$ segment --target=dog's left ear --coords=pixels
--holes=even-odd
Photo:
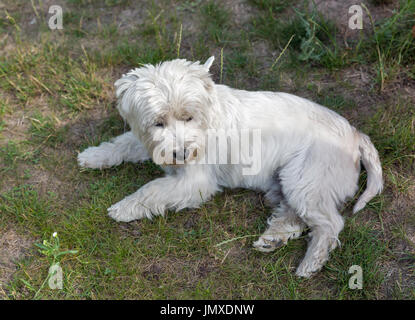
[[[211,57],[207,59],[207,60],[204,64],[204,69],[205,67],[206,71],[210,71],[209,70],[214,61],[215,57],[213,56],[211,56]]]

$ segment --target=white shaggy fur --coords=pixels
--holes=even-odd
[[[99,169],[116,165],[124,161],[138,162],[151,158],[165,169],[166,176],[152,181],[108,209],[109,215],[116,220],[126,222],[156,215],[162,215],[168,210],[178,210],[197,207],[223,188],[247,188],[265,192],[273,210],[268,222],[269,227],[253,246],[265,252],[271,251],[291,239],[299,237],[307,225],[311,229],[311,239],[305,257],[296,271],[298,276],[309,277],[321,268],[328,258],[330,251],[336,247],[339,233],[343,227],[343,220],[338,211],[338,207],[357,192],[361,160],[368,173],[367,188],[355,205],[354,212],[362,209],[369,200],[383,189],[382,170],[377,151],[367,136],[359,132],[342,117],[331,110],[305,99],[287,93],[271,92],[251,92],[214,84],[208,71],[213,61],[212,56],[205,64],[183,60],[167,61],[156,66],[148,65],[132,70],[115,83],[119,113],[131,126],[131,131],[97,147],[90,147],[78,155],[79,166]],[[261,167],[257,174],[243,175],[243,164],[203,164],[201,160],[206,150],[205,141],[199,138],[210,129],[238,130],[247,129],[261,129],[260,151],[252,156],[260,161]],[[176,160],[183,159],[185,164],[168,165],[163,156],[163,152],[176,152]],[[177,133],[177,127],[181,127],[184,134],[180,139]],[[241,154],[242,159],[249,157],[249,150]],[[219,153],[232,151],[220,149]]]

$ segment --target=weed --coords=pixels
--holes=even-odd
[[[70,254],[77,254],[79,250],[67,250],[63,251],[60,249],[60,245],[59,238],[56,231],[54,232],[51,237],[49,241],[44,239],[42,243],[36,243],[35,245],[39,248],[39,252],[43,255],[47,257],[50,262],[50,266],[49,270],[48,275],[43,282],[40,287],[36,292],[33,299],[38,299],[41,292],[44,289],[46,282],[52,280],[52,278],[58,275],[61,269],[60,265],[60,261],[62,256]],[[30,288],[33,287],[26,282],[25,284]],[[61,282],[64,279],[60,279]],[[62,276],[62,273],[59,274]]]

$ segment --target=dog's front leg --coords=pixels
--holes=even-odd
[[[150,158],[145,148],[139,140],[135,137],[131,131],[114,138],[111,142],[104,142],[96,147],[90,147],[86,149],[78,155],[78,162],[81,167],[100,169],[118,165],[122,163],[123,161],[137,163],[137,162],[146,160]]]
[[[211,196],[220,190],[214,179],[208,173],[196,168],[196,166],[190,169],[186,168],[174,175],[168,176],[154,180],[141,187],[138,191],[115,204],[108,209],[108,215],[117,221],[127,222],[138,219],[145,218],[151,218],[156,215],[164,215],[165,211],[171,209],[178,211],[184,208],[195,208],[205,201],[209,200]]]

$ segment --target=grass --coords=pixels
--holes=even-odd
[[[225,9],[221,6],[217,4],[213,1],[209,1],[201,7],[201,13],[204,20],[203,23],[207,31],[208,36],[218,44],[220,45],[226,42],[228,36],[227,32],[230,26],[230,13]]]
[[[400,10],[396,12],[394,16],[378,23],[374,23],[372,18],[371,20],[374,34],[372,41],[362,48],[367,49],[369,45],[378,50],[368,50],[369,55],[369,59],[377,60],[378,64],[377,66],[378,80],[382,92],[384,87],[385,81],[392,80],[398,76],[397,69],[405,73],[414,80],[414,70],[413,66],[415,61],[415,39],[410,31],[414,27],[415,19],[413,13],[415,9],[415,2],[407,0],[400,1]],[[367,10],[368,15],[371,16],[369,10]],[[400,69],[400,66],[405,67]]]
[[[336,24],[303,2],[278,0],[251,0],[243,3],[251,10],[244,20],[239,16],[236,23],[234,9],[225,2],[191,0],[180,2],[177,8],[168,1],[143,1],[137,11],[133,1],[99,0],[70,0],[64,15],[64,31],[51,31],[42,23],[29,27],[27,23],[35,12],[22,1],[7,1],[7,11],[0,12],[0,42],[4,45],[0,60],[0,224],[0,230],[13,229],[18,235],[31,238],[34,245],[15,262],[16,271],[7,282],[1,284],[0,297],[7,299],[365,299],[414,299],[414,270],[413,249],[414,171],[415,143],[413,97],[409,94],[414,82],[414,40],[407,31],[414,25],[413,1],[402,1],[395,14],[382,20],[373,15],[374,26],[345,46]],[[243,89],[288,91],[309,98],[334,110],[349,119],[351,123],[369,135],[379,151],[385,174],[385,191],[356,216],[351,216],[349,202],[343,211],[346,223],[339,239],[343,245],[334,251],[329,261],[320,273],[310,280],[296,279],[294,272],[304,254],[307,243],[305,235],[270,254],[253,251],[251,244],[265,228],[270,209],[263,204],[263,196],[248,190],[226,190],[198,209],[169,212],[165,217],[119,224],[106,217],[107,208],[149,181],[163,174],[160,168],[150,161],[103,170],[80,170],[75,162],[77,152],[123,133],[126,127],[116,111],[112,84],[121,74],[134,67],[178,57],[202,61],[213,54],[217,55],[212,71],[215,81]],[[58,261],[63,270],[63,290],[51,290],[45,284],[50,266]],[[349,290],[349,268],[353,265],[362,266],[364,279],[363,290]],[[33,3],[39,15],[46,9],[38,0]],[[49,242],[41,253],[36,245],[45,240]],[[123,16],[128,12],[135,16],[127,23]],[[51,236],[55,231],[59,237],[59,246]],[[360,185],[364,188],[366,176],[363,172]],[[56,258],[58,252],[70,252]]]
[[[294,1],[278,0],[250,0],[249,2],[253,5],[259,8],[259,9],[268,11],[271,13],[278,13],[282,12],[295,2]]]
[[[412,170],[415,162],[415,133],[413,125],[415,118],[415,113],[412,105],[401,101],[392,106],[388,106],[381,111],[380,109],[372,118],[368,125],[368,134],[381,130],[385,133],[382,137],[376,137],[376,144],[379,151],[383,155],[384,161],[388,164],[393,164],[399,166],[400,169]]]
[[[52,99],[56,109],[62,108],[69,109],[75,112],[81,109],[86,108],[100,98],[100,93],[103,89],[102,84],[96,73],[95,65],[88,60],[88,56],[80,61],[69,59],[65,56],[68,49],[51,43],[49,39],[44,39],[40,45],[27,43],[22,44],[10,53],[12,57],[8,59],[0,58],[0,84],[5,92],[14,93],[21,103],[27,103],[32,98],[42,96],[46,96]],[[57,92],[61,92],[59,96],[54,95]]]
[[[262,15],[253,19],[252,24],[253,33],[258,37],[269,40],[275,48],[282,48],[293,37],[290,47],[290,57],[293,64],[297,63],[307,62],[321,65],[330,69],[340,67],[344,65],[344,52],[340,53],[340,48],[336,41],[337,28],[333,23],[322,15],[314,8],[308,10],[308,1],[300,12],[293,7],[293,14],[288,20],[280,21],[280,17],[290,4],[286,1],[252,1],[263,11]]]
[[[341,249],[333,254],[326,268],[328,272],[335,281],[337,286],[337,291],[336,296],[340,299],[358,298],[371,299],[378,299],[379,297],[377,293],[381,287],[385,276],[377,262],[378,258],[385,258],[386,252],[386,244],[380,240],[380,232],[373,230],[371,225],[360,224],[356,223],[356,219],[350,219],[343,232],[341,240],[342,244]],[[364,271],[364,278],[363,282],[366,290],[349,290],[349,278],[350,280],[349,268],[353,265],[360,266]]]

